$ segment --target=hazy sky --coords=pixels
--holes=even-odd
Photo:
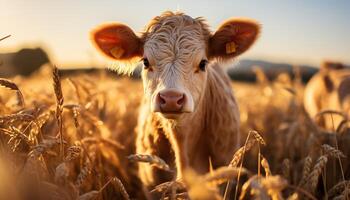
[[[62,0],[58,1],[44,0],[0,0],[0,37],[12,33],[12,37],[0,42],[0,52],[13,51],[24,45],[34,47],[40,45],[46,47],[53,61],[63,67],[80,63],[85,66],[92,62],[102,62],[102,57],[95,52],[89,41],[88,33],[92,28],[101,23],[109,21],[118,21],[128,24],[136,31],[141,31],[151,18],[166,10],[180,10],[193,17],[205,16],[214,31],[223,20],[232,17],[249,17],[258,20],[263,26],[262,34],[257,44],[242,57],[267,59],[298,64],[304,63],[317,65],[323,59],[337,60],[350,63],[350,0],[307,0],[303,1],[289,0],[244,0],[208,1],[204,0],[198,1],[191,0],[163,1],[158,0],[140,1],[73,0]]]

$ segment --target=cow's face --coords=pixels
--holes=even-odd
[[[183,113],[189,113],[194,112],[200,103],[206,87],[209,61],[215,58],[222,60],[231,59],[247,50],[255,40],[259,32],[259,26],[254,22],[246,20],[230,20],[226,22],[212,35],[203,19],[199,18],[194,19],[186,15],[168,12],[153,19],[141,37],[136,36],[132,30],[126,26],[121,24],[109,24],[100,27],[93,32],[92,37],[95,45],[99,49],[108,57],[118,61],[128,61],[141,58],[143,65],[142,77],[145,94],[150,100],[150,107],[153,112],[159,112],[166,118],[178,118]],[[130,72],[133,68],[125,66],[119,66],[118,70],[122,72]]]

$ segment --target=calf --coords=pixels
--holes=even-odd
[[[239,144],[239,112],[236,100],[231,89],[231,83],[228,77],[220,65],[220,61],[229,61],[246,51],[256,40],[260,29],[258,24],[252,20],[236,19],[231,19],[223,23],[215,33],[211,33],[208,26],[203,18],[193,18],[182,13],[166,12],[154,18],[141,35],[137,36],[128,26],[118,23],[102,25],[92,32],[92,40],[96,47],[107,57],[117,61],[116,68],[120,73],[131,73],[134,68],[129,64],[138,59],[142,58],[143,64],[142,77],[144,89],[144,97],[141,105],[137,130],[136,150],[138,154],[150,154],[158,156],[176,167],[176,178],[181,180],[184,170],[190,167],[199,173],[206,173],[209,169],[209,159],[211,159],[214,168],[228,164],[235,150]],[[139,174],[144,184],[151,186],[165,181],[172,178],[170,174],[160,171],[149,165],[141,163],[139,167]]]
[[[350,70],[340,63],[329,62],[325,62],[321,67],[320,71],[315,75],[312,78],[308,83],[305,89],[304,102],[305,109],[309,113],[311,117],[315,118],[317,123],[321,126],[329,130],[333,130],[337,128],[341,121],[344,117],[337,115],[333,115],[325,114],[321,116],[315,116],[319,113],[325,110],[332,110],[336,111],[341,112],[346,116],[350,117]]]

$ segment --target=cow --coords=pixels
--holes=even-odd
[[[106,57],[116,61],[115,67],[118,72],[126,74],[131,73],[134,69],[132,62],[143,61],[142,77],[144,90],[144,97],[141,104],[137,128],[136,153],[155,155],[161,158],[173,166],[176,170],[174,175],[144,163],[139,163],[139,175],[143,183],[150,187],[171,179],[181,181],[185,170],[191,168],[200,174],[209,172],[209,158],[214,168],[228,164],[235,150],[240,145],[239,120],[239,109],[231,87],[230,80],[222,67],[222,63],[230,62],[236,57],[249,49],[256,40],[260,32],[260,25],[252,19],[228,19],[213,34],[203,17],[193,18],[183,13],[167,11],[152,19],[143,32],[138,35],[126,25],[119,23],[113,23],[101,25],[94,29],[91,34],[91,39],[95,47]]]
[[[306,86],[304,94],[304,105],[305,109],[309,114],[315,121],[319,126],[331,131],[336,129],[342,120],[346,118],[350,117],[350,68],[346,68],[343,64],[335,62],[327,61],[322,64],[322,65],[318,73],[312,77]],[[328,114],[326,113],[321,115],[322,111],[335,111],[341,114]]]
[[[31,48],[25,48],[16,52],[0,54],[0,77],[9,77],[17,75],[22,75],[27,76],[31,74],[37,70],[43,65],[50,62],[49,58],[45,51],[41,48],[29,49]]]

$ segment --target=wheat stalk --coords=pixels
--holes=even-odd
[[[302,177],[299,184],[301,186],[305,184],[306,182],[312,167],[312,160],[311,156],[307,156],[304,161],[304,164],[302,173]]]
[[[150,164],[160,169],[167,171],[172,172],[172,171],[166,162],[157,156],[153,155],[138,154],[128,155],[128,160],[132,161],[133,162],[145,162]]]
[[[255,192],[250,192],[254,195],[255,199],[269,199],[267,192],[262,185],[260,180],[259,176],[255,175],[250,178],[243,184],[241,194],[240,192],[239,200],[243,200],[248,192],[249,190],[249,189],[254,191]]]
[[[26,122],[30,122],[34,120],[36,118],[33,115],[21,113],[14,113],[16,114],[12,114],[1,116],[0,117],[0,122],[5,123],[14,123],[16,121]]]
[[[62,115],[63,107],[62,109],[64,99],[63,96],[62,89],[59,72],[57,67],[55,66],[53,66],[53,72],[52,70],[53,78],[53,85],[56,98],[56,117],[57,123],[59,130],[58,135],[60,139],[61,143],[60,150],[60,155],[63,161],[64,152],[63,143],[62,145],[63,137],[63,132]]]
[[[75,182],[75,185],[79,188],[81,187],[87,178],[88,177],[92,174],[93,171],[95,171],[93,167],[95,165],[96,159],[96,155],[95,148],[92,150],[94,151],[89,151],[83,150],[87,152],[86,153],[88,159],[85,159],[84,165],[82,169],[80,171]],[[94,147],[96,146],[92,146]]]
[[[61,185],[62,185],[68,182],[68,178],[70,174],[70,170],[71,171],[69,166],[68,163],[64,162],[61,163],[56,167],[55,172],[55,182]]]
[[[261,165],[262,165],[265,171],[266,177],[267,177],[271,175],[272,175],[269,164],[266,158],[261,155],[262,159],[261,161]]]
[[[312,171],[309,175],[308,177],[308,181],[306,182],[308,190],[311,192],[314,192],[318,183],[319,177],[321,174],[323,169],[326,165],[328,161],[328,160],[327,156],[323,155],[317,160],[317,161]]]
[[[75,160],[80,157],[82,150],[80,146],[77,146],[76,145],[69,147],[67,150],[67,154],[64,160],[65,162],[69,162]]]
[[[40,155],[44,153],[50,149],[51,149],[57,145],[61,144],[63,145],[68,142],[64,141],[62,141],[55,139],[46,139],[41,142],[41,143],[34,147],[32,151],[30,151],[29,155],[31,155],[35,157],[39,157]]]
[[[92,172],[92,170],[90,164],[86,164],[85,162],[85,165],[83,167],[80,171],[75,182],[76,187],[79,188],[81,187],[87,178]]]
[[[115,178],[112,178],[112,182],[111,182],[116,189],[117,190],[120,192],[124,199],[125,200],[130,200],[129,194],[127,192],[124,186],[120,180],[121,179],[116,178],[118,177],[113,177]]]
[[[291,167],[290,160],[288,159],[284,159],[282,163],[282,167],[283,165],[282,170],[283,176],[288,180],[290,180],[290,171]]]
[[[336,158],[340,157],[341,158],[346,158],[346,156],[339,150],[327,144],[323,144],[322,147],[323,151],[324,149],[325,154],[333,157]]]
[[[176,199],[177,195],[176,194],[178,190],[186,190],[186,187],[184,183],[179,181],[168,181],[170,182],[165,182],[158,185],[152,190],[150,192],[152,193],[157,192],[162,194],[162,198],[165,199],[166,197],[166,195],[169,191],[169,189],[171,193],[170,195],[170,199]]]
[[[0,79],[0,86],[2,86],[8,89],[16,91],[18,101],[18,105],[24,107],[25,104],[23,95],[21,91],[17,85],[13,82],[7,79],[1,78]]]
[[[189,198],[189,197],[187,192],[183,192],[181,193],[176,193],[175,196],[168,198],[170,197],[165,197],[164,200],[188,200]]]
[[[245,153],[246,152],[250,150],[254,145],[255,144],[255,140],[248,140],[247,144],[244,146],[238,149],[233,156],[233,157],[230,163],[229,164],[230,167],[237,167],[240,162],[242,158]]]
[[[239,173],[239,172],[241,169],[241,174],[247,174],[248,172],[249,171],[244,168],[240,169],[238,168],[234,167],[221,167],[211,172],[204,175],[203,180],[206,182],[210,182],[214,184],[215,185],[217,185],[232,179],[237,177]]]
[[[341,181],[339,182],[331,188],[328,192],[329,197],[332,197],[336,195],[341,193],[347,189],[350,189],[350,181],[346,180],[348,181]]]
[[[262,184],[264,188],[270,196],[272,200],[278,200],[283,199],[282,194],[281,195],[282,190],[286,188],[288,184],[288,181],[280,176],[270,176],[265,178],[264,177],[261,181],[261,185]]]
[[[88,192],[78,197],[78,200],[94,200],[99,196],[100,192],[96,190],[95,190]]]
[[[252,136],[253,135],[255,139],[259,144],[266,145],[266,143],[262,136],[256,131],[252,130],[254,131],[251,131]]]

